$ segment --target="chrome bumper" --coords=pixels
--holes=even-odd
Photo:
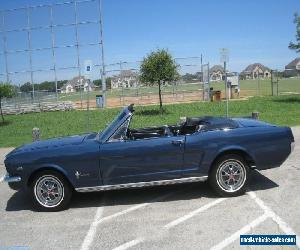
[[[4,181],[8,183],[19,182],[21,181],[21,177],[19,176],[9,176],[8,174],[4,177]]]
[[[291,145],[291,151],[292,153],[295,147],[295,142],[292,142]]]

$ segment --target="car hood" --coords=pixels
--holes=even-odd
[[[52,148],[56,148],[68,145],[77,145],[82,143],[87,136],[87,134],[83,134],[85,135],[77,135],[65,137],[49,139],[45,140],[38,141],[28,144],[23,145],[15,149],[6,156],[8,157],[13,154],[20,153],[29,152],[38,150],[42,150]]]

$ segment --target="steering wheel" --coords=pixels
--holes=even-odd
[[[167,136],[173,136],[173,134],[168,126],[166,126],[168,125],[164,126],[164,135]]]
[[[126,135],[129,140],[134,140],[134,138],[131,131],[130,130],[129,128],[127,131],[127,135]]]

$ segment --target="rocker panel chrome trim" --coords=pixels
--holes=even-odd
[[[147,187],[154,186],[169,185],[181,183],[185,183],[198,182],[206,181],[208,178],[208,176],[202,176],[200,177],[192,177],[175,179],[167,180],[163,180],[147,182],[127,183],[125,184],[107,185],[91,187],[86,187],[76,188],[74,189],[78,192],[90,192],[99,191],[114,190],[121,189],[134,188]]]

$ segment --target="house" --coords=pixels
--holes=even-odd
[[[300,57],[297,58],[292,61],[287,65],[285,67],[284,75],[287,76],[300,76]]]
[[[224,68],[220,65],[214,65],[213,67],[209,69],[210,81],[221,81],[223,79],[224,73]]]
[[[270,69],[262,64],[260,63],[255,63],[247,66],[240,74],[243,79],[255,79],[259,77],[260,78],[267,78],[271,77],[271,69]]]
[[[80,91],[81,88],[84,92],[90,91],[92,91],[95,89],[95,85],[91,82],[84,78],[86,77],[82,76],[80,77],[78,76],[70,80],[65,84],[63,85],[61,89],[61,93],[71,93]]]
[[[111,78],[111,87],[112,89],[123,88],[134,88],[138,86],[138,74],[130,70],[122,70],[119,75],[116,75]]]

